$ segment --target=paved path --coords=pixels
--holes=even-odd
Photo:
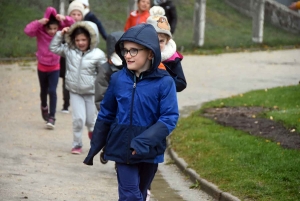
[[[0,65],[0,171],[0,200],[7,201],[23,200],[25,199],[34,201],[45,200],[85,201],[96,200],[117,200],[117,181],[112,162],[103,165],[96,161],[99,156],[95,156],[95,166],[89,167],[82,164],[85,154],[76,156],[70,154],[72,135],[72,122],[70,114],[57,113],[56,129],[52,131],[44,129],[44,123],[40,117],[39,104],[39,90],[35,63],[20,63],[12,65]],[[184,91],[178,94],[179,103],[182,116],[186,115],[206,101],[241,93],[254,89],[267,88],[285,85],[297,84],[300,79],[300,49],[270,52],[237,53],[214,56],[185,56],[183,63],[184,70],[189,87]],[[191,184],[187,178],[181,175],[177,168],[167,163],[159,165],[159,173],[154,180],[152,192],[155,196],[151,200],[182,200],[195,201],[212,199],[203,192],[189,189]],[[87,153],[89,146],[89,141],[87,135],[82,139],[84,144],[83,151]],[[57,110],[61,110],[61,82],[58,89],[58,106]]]

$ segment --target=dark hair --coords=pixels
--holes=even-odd
[[[56,17],[51,14],[49,20],[45,26],[48,28],[49,28],[51,27],[49,26],[54,24],[55,26],[55,23],[58,27],[60,25],[59,21],[55,18]]]
[[[76,27],[70,35],[71,40],[74,45],[75,43],[75,37],[80,34],[84,34],[88,39],[89,41],[89,45],[91,41],[90,33],[84,28],[82,27],[77,27],[77,29]]]

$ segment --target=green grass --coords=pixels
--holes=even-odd
[[[290,128],[295,128],[299,131],[299,122],[300,112],[299,107],[300,93],[300,86],[290,86],[271,89],[254,91],[233,97],[217,100],[204,104],[202,108],[186,118],[180,119],[177,127],[171,137],[172,147],[180,157],[184,158],[191,168],[195,170],[204,178],[215,184],[223,191],[229,192],[243,200],[278,201],[292,201],[299,200],[300,194],[300,151],[284,149],[275,142],[250,135],[242,131],[239,131],[229,127],[224,127],[217,124],[213,121],[200,116],[204,108],[230,106],[262,106],[277,109],[266,114],[266,117],[273,116],[276,121],[281,121]]]
[[[264,43],[259,45],[252,42],[252,20],[236,11],[221,0],[211,0],[207,1],[206,19],[205,42],[204,47],[198,48],[193,45],[193,24],[194,0],[173,0],[177,6],[178,20],[177,30],[174,35],[179,50],[184,49],[183,53],[200,54],[211,54],[240,51],[251,51],[259,49],[280,49],[288,47],[297,47],[300,43],[300,37],[296,34],[290,33],[277,28],[269,24],[265,23],[264,34]],[[52,0],[12,0],[8,1],[0,0],[1,9],[0,18],[1,27],[0,32],[1,39],[0,44],[0,58],[33,56],[36,49],[36,42],[34,38],[30,38],[25,35],[23,31],[26,24],[33,20],[42,18],[45,9],[52,4]],[[114,31],[123,30],[127,15],[128,0],[118,0],[116,3],[108,0],[90,0],[91,9],[102,22],[107,32],[110,33]],[[99,47],[105,51],[105,42],[101,40]]]

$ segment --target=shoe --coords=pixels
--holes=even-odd
[[[41,110],[42,118],[46,121],[48,121],[49,115],[48,106],[44,107],[41,106]]]
[[[100,161],[102,164],[106,164],[108,161],[109,160],[105,160],[104,158],[104,154],[103,150],[100,154]]]
[[[64,109],[64,108],[60,111],[65,114],[69,114],[69,113],[68,109]]]
[[[49,129],[54,129],[55,125],[54,127],[55,122],[55,118],[53,117],[49,117],[47,123],[46,122],[46,127]]]
[[[94,133],[90,131],[89,133],[88,131],[88,136],[91,141],[92,138],[92,134]]]
[[[71,153],[74,154],[78,154],[78,155],[82,153],[82,148],[80,147],[74,147],[76,148],[72,148]]]
[[[146,201],[150,201],[151,193],[149,189],[147,189],[147,194]]]

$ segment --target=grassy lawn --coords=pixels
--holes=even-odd
[[[292,128],[299,132],[300,110],[299,106],[300,94],[300,86],[290,86],[264,90],[259,90],[224,99],[217,100],[210,102],[204,104],[201,109],[195,112],[190,116],[186,118],[180,119],[179,123],[171,137],[172,147],[180,157],[184,158],[186,162],[204,178],[219,186],[221,190],[229,192],[243,200],[280,201],[292,201],[299,200],[300,194],[300,151],[284,149],[275,142],[250,135],[242,131],[237,130],[219,125],[213,121],[199,116],[202,112],[204,108],[228,106],[261,106],[275,109],[263,115],[267,118],[271,116],[276,121],[282,122],[288,128]]]
[[[211,54],[227,52],[263,49],[280,49],[288,46],[297,47],[300,43],[300,37],[296,34],[289,33],[265,23],[264,34],[264,43],[260,45],[252,43],[252,19],[244,16],[225,4],[223,0],[211,0],[207,1],[205,42],[205,46],[200,48],[193,46],[193,24],[194,0],[173,0],[177,6],[178,20],[177,29],[174,36],[179,50],[184,50],[183,53],[200,54]],[[34,38],[30,38],[25,35],[23,31],[26,24],[33,20],[42,18],[45,9],[52,4],[52,0],[14,0],[6,1],[0,0],[2,10],[0,20],[1,25],[0,32],[1,39],[0,44],[0,58],[33,56],[36,49],[36,42]],[[114,31],[123,30],[127,15],[128,0],[118,0],[116,4],[108,0],[90,0],[91,9],[102,22],[107,32],[110,33]],[[101,49],[105,50],[105,43],[102,39],[99,46]]]

